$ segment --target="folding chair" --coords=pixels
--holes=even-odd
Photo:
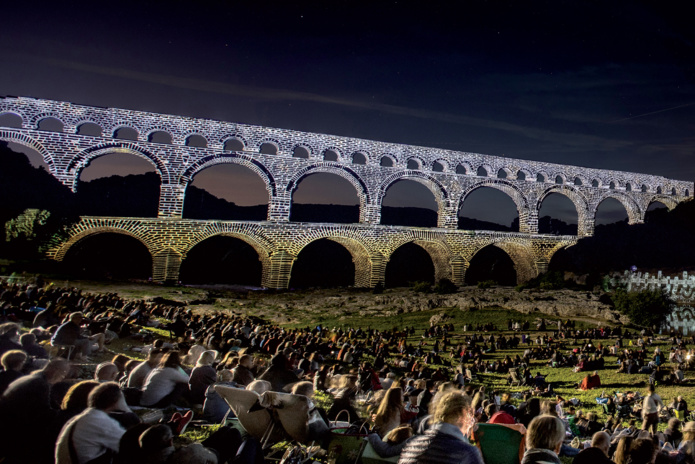
[[[474,433],[474,439],[481,452],[485,464],[519,464],[523,451],[521,447],[523,439],[523,435],[518,431],[506,426],[498,424],[493,424],[479,423]]]

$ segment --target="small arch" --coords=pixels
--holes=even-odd
[[[333,172],[313,172],[298,180],[292,194],[289,221],[294,222],[339,223],[358,223],[360,219],[360,201],[359,188],[354,179],[350,179],[343,175]]]
[[[338,153],[335,149],[328,149],[323,152],[323,159],[324,161],[328,161],[337,162],[338,161],[340,157]]]
[[[546,181],[546,176],[542,173],[538,173],[536,177],[536,182],[541,183],[545,183]]]
[[[113,131],[113,138],[124,140],[138,141],[139,137],[139,134],[137,130],[133,128],[124,126],[117,128]]]
[[[685,189],[684,194],[685,197],[689,197],[689,189]]]
[[[292,157],[297,158],[308,159],[310,155],[310,152],[308,148],[304,146],[298,145],[296,146],[295,146],[292,152]]]
[[[658,194],[662,194],[662,187],[660,186],[658,186],[656,190],[657,195]]]
[[[0,114],[0,127],[15,128],[23,128],[23,118],[19,115],[15,113],[10,113],[8,112]]]
[[[432,171],[437,172],[442,172],[444,171],[444,167],[442,163],[439,161],[435,161],[432,166]]]
[[[627,182],[629,183],[626,183],[625,189],[627,192],[631,192],[632,191],[632,187],[631,183]]]
[[[260,145],[259,149],[259,153],[261,154],[270,155],[277,155],[279,150],[277,145],[275,143],[269,142],[265,142]]]
[[[486,168],[483,166],[479,166],[476,172],[476,175],[480,177],[486,177],[488,176],[488,172]]]
[[[575,177],[574,180],[574,185],[577,186],[582,186],[583,184],[582,180],[578,177]]]
[[[362,165],[366,165],[366,157],[363,153],[359,152],[355,152],[352,156],[352,164]]]
[[[522,170],[518,170],[517,173],[516,178],[517,176],[517,180],[523,181],[527,180],[527,173]]]
[[[58,119],[54,117],[46,117],[39,120],[37,124],[37,129],[42,131],[57,132],[64,132],[64,126],[63,122]]]
[[[599,188],[601,184],[600,184],[599,180],[595,179],[593,179],[591,184],[593,188]]]
[[[616,185],[615,182],[611,181],[609,185],[609,189],[611,190],[615,190],[616,189]]]
[[[223,147],[224,151],[242,151],[245,149],[245,145],[243,141],[239,138],[233,137],[225,140]]]
[[[508,178],[508,174],[506,170],[502,168],[500,168],[497,173],[497,178],[502,179],[506,179]]]
[[[170,133],[162,130],[157,130],[150,133],[147,138],[148,142],[162,144],[172,144],[173,137]]]
[[[675,187],[671,189],[671,195],[675,195],[673,196],[677,195],[677,193]]]
[[[555,184],[558,185],[563,185],[565,184],[565,180],[562,175],[557,175],[555,178]]]
[[[415,158],[409,158],[407,162],[407,169],[412,170],[419,170],[421,169],[421,165],[420,160],[419,160]]]
[[[380,158],[380,166],[383,167],[393,167],[394,165],[394,160],[390,157],[385,155]]]
[[[467,174],[467,170],[465,166],[462,164],[458,164],[456,167],[456,174],[462,175],[466,175]]]
[[[75,132],[79,135],[98,137],[102,137],[103,133],[103,128],[99,125],[95,123],[91,122],[84,122],[77,126],[77,131]]]
[[[643,184],[641,187],[641,191],[642,193],[646,193],[648,192],[648,188],[646,184]]]
[[[208,143],[207,139],[203,136],[199,134],[190,134],[185,140],[185,145],[190,147],[203,148],[208,148]]]

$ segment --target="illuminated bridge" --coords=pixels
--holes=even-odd
[[[545,271],[555,251],[576,243],[578,237],[593,235],[598,206],[606,199],[615,199],[626,209],[629,224],[643,223],[649,205],[658,201],[671,209],[692,195],[693,183],[644,174],[595,169],[304,132],[121,109],[84,106],[70,103],[21,97],[0,98],[0,140],[18,143],[38,152],[52,175],[76,192],[81,173],[94,159],[114,153],[134,155],[151,163],[161,179],[157,218],[85,217],[72,229],[70,238],[49,251],[50,256],[61,261],[75,244],[99,233],[119,233],[135,238],[146,247],[152,258],[152,278],[157,281],[178,281],[181,267],[190,251],[203,241],[219,235],[238,238],[254,249],[262,266],[261,285],[270,288],[287,288],[298,253],[317,240],[328,239],[343,246],[351,255],[354,266],[354,286],[371,288],[385,279],[386,268],[393,254],[405,244],[414,244],[426,251],[433,263],[435,281],[444,277],[462,285],[471,261],[479,251],[491,245],[505,251],[512,260],[518,281],[525,281]],[[254,172],[263,183],[268,194],[267,217],[264,221],[185,220],[183,208],[187,189],[197,174],[208,168],[232,162]],[[294,192],[305,178],[318,173],[341,177],[354,187],[359,203],[359,222],[348,224],[291,222],[290,217]],[[416,181],[430,190],[437,204],[437,225],[431,228],[382,225],[382,202],[390,186],[401,180]],[[458,230],[458,212],[470,194],[480,188],[498,189],[512,199],[518,214],[518,232]],[[544,200],[551,194],[562,194],[572,202],[577,212],[577,236],[539,234],[539,211]]]

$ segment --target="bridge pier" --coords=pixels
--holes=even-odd
[[[182,260],[181,254],[172,249],[166,249],[153,254],[152,261],[153,268],[152,273],[152,280],[159,283],[177,283],[179,277]]]
[[[282,194],[278,194],[270,198],[268,209],[268,221],[289,222],[290,215],[291,201],[292,199],[291,194]]]
[[[292,267],[296,257],[285,250],[280,250],[280,251],[273,253],[270,257],[268,266],[264,266],[262,280],[262,286],[267,288],[278,289],[287,289],[289,285]]]
[[[158,217],[163,218],[169,218],[178,219],[182,218],[183,207],[186,187],[178,184],[166,184],[162,183],[160,187],[160,194],[158,212]]]

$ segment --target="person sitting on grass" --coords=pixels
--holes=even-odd
[[[23,375],[22,370],[27,359],[27,353],[21,350],[10,350],[3,354],[0,362],[4,370],[0,372],[0,396],[2,395],[9,385]]]
[[[565,424],[558,418],[551,415],[539,415],[530,422],[526,435],[526,449],[521,464],[561,464],[558,454],[562,446],[565,436]]]
[[[101,351],[104,349],[105,337],[104,333],[85,336],[81,334],[81,326],[84,321],[84,315],[80,312],[75,312],[70,314],[68,320],[59,327],[51,339],[51,344],[56,345],[75,345],[75,359],[80,360],[91,355],[94,350]]]
[[[162,358],[159,366],[149,374],[144,384],[142,396],[140,402],[142,406],[158,408],[165,408],[184,399],[188,396],[189,386],[188,387],[189,377],[182,368],[178,352],[168,352]]]

